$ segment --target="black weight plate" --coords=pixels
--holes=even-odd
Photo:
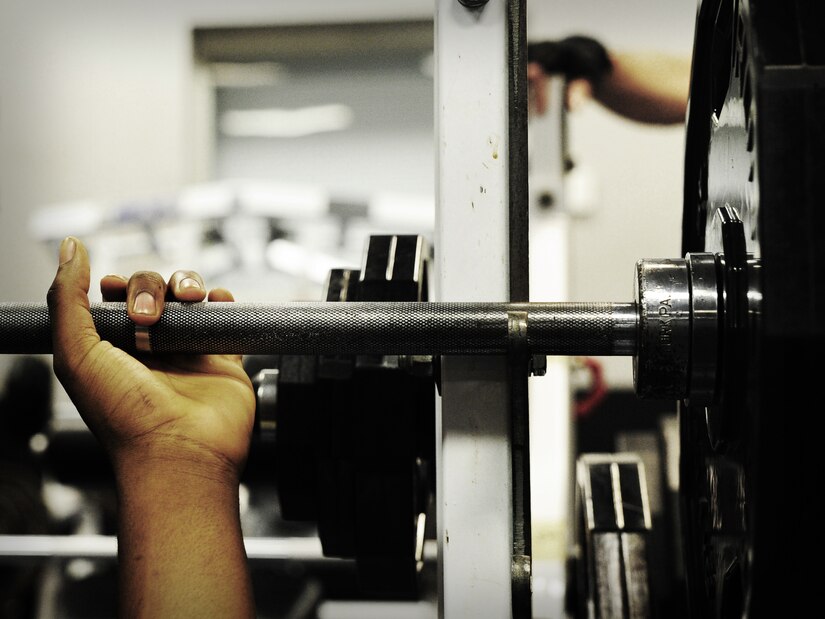
[[[818,405],[810,389],[820,379],[816,358],[825,341],[825,245],[818,239],[825,223],[825,118],[825,5],[815,0],[702,0],[697,15],[686,140],[683,239],[683,252],[722,252],[721,237],[712,233],[716,210],[731,206],[744,222],[746,250],[760,265],[748,273],[751,296],[747,321],[748,341],[733,361],[746,375],[741,391],[725,394],[741,408],[725,441],[710,443],[706,419],[728,414],[722,403],[709,411],[680,404],[682,521],[691,616],[701,617],[778,616],[801,616],[812,591],[816,570],[812,567],[813,510],[805,506],[805,497],[817,496],[815,432],[806,427],[807,413]]]

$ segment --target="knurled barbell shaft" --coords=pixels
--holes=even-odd
[[[216,302],[204,303],[167,303],[160,322],[148,329],[137,328],[127,316],[124,303],[91,303],[91,314],[102,338],[127,351],[151,349],[154,353],[225,354],[295,354],[324,355],[379,354],[384,355],[499,354],[517,347],[533,354],[598,356],[636,355],[639,317],[636,303],[551,302],[547,303],[383,302],[294,302],[277,304]],[[0,354],[39,354],[52,352],[50,317],[45,303],[0,303]]]

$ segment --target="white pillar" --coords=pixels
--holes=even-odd
[[[565,563],[572,538],[573,508],[572,504],[574,447],[569,357],[548,356],[546,376],[529,379],[530,416],[533,579],[533,615],[535,619],[557,619],[564,616],[564,598],[566,583]],[[564,199],[564,133],[565,120],[564,99],[565,83],[562,77],[552,77],[546,86],[547,108],[544,114],[531,116],[529,127],[530,265],[530,300],[540,302],[569,300],[569,214]]]
[[[480,10],[469,10],[457,0],[436,0],[435,18],[437,181],[435,256],[435,295],[440,301],[507,301],[509,288],[508,211],[508,113],[507,0],[491,0]],[[448,619],[506,619],[511,616],[512,484],[508,412],[507,365],[505,357],[444,357],[441,370],[441,396],[437,422],[437,508],[439,567],[439,615]]]

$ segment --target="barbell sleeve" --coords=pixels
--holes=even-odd
[[[637,350],[639,317],[636,303],[550,302],[546,303],[428,302],[292,302],[276,304],[231,302],[167,303],[159,323],[149,328],[138,327],[128,318],[124,302],[91,303],[90,312],[101,338],[128,352],[199,354],[286,354],[329,355],[374,354],[378,355],[503,354],[515,346],[534,354],[598,356],[635,355]],[[44,303],[0,303],[0,354],[45,354],[53,352],[49,307]]]

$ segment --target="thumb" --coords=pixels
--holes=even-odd
[[[90,270],[87,250],[79,240],[73,237],[68,237],[61,243],[59,255],[60,264],[47,296],[52,333],[54,364],[55,373],[61,380],[71,375],[100,339],[90,313],[88,294],[90,282]]]

